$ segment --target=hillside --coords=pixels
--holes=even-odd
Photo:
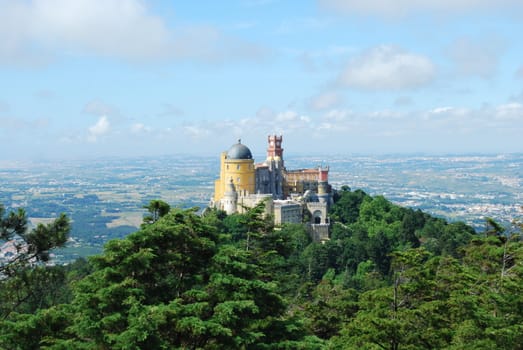
[[[330,215],[334,221],[331,240],[324,244],[312,242],[303,225],[288,225],[274,229],[271,219],[261,216],[262,208],[256,207],[244,214],[227,215],[214,209],[199,217],[194,210],[177,209],[154,211],[137,232],[107,243],[102,254],[64,267],[29,266],[1,279],[0,348],[43,349],[305,349],[519,349],[523,343],[523,247],[520,225],[507,232],[493,220],[486,221],[487,230],[480,233],[460,222],[451,223],[423,212],[398,206],[381,196],[371,196],[362,191],[343,187],[336,193]]]

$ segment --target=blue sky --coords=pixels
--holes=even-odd
[[[267,134],[283,134],[285,151],[296,154],[355,153],[490,153],[523,152],[523,0],[365,0],[319,0],[315,1],[269,0],[189,1],[89,0],[0,0],[0,140],[4,146],[0,159],[70,159],[105,156],[149,156],[171,154],[217,154],[240,138],[257,154],[264,154]]]

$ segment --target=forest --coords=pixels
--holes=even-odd
[[[229,215],[215,210],[207,210],[199,216],[196,209],[174,209],[162,201],[152,200],[147,207],[148,213],[139,230],[122,238],[109,241],[100,255],[78,260],[66,266],[48,265],[51,249],[65,245],[72,226],[64,214],[51,223],[28,230],[24,209],[9,213],[0,206],[0,242],[15,241],[17,253],[0,265],[0,349],[391,349],[523,349],[523,227],[520,221],[504,228],[491,218],[485,218],[485,228],[480,232],[461,222],[449,222],[420,211],[397,206],[382,196],[372,196],[345,186],[335,192],[330,213],[332,224],[330,241],[312,242],[304,223],[274,227],[272,218],[263,215],[263,205],[250,209],[246,213]]]

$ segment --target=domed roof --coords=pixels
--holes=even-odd
[[[241,140],[238,140],[238,143],[233,145],[228,151],[227,154],[227,158],[230,159],[252,159],[252,154],[249,148],[241,143]]]

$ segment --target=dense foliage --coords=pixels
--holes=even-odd
[[[69,219],[63,214],[49,224],[39,224],[29,231],[27,216],[24,209],[20,209],[7,213],[4,207],[0,204],[0,243],[5,244],[3,247],[4,253],[0,261],[0,319],[5,319],[13,312],[32,312],[39,308],[50,306],[63,300],[64,290],[51,290],[54,284],[63,284],[65,277],[63,269],[46,267],[42,264],[50,260],[50,251],[54,248],[63,246],[67,241],[70,229]]]
[[[0,348],[13,349],[394,349],[521,349],[523,343],[523,245],[520,226],[508,233],[490,218],[486,229],[481,235],[463,223],[450,223],[422,212],[396,206],[381,196],[372,197],[361,191],[344,187],[335,195],[331,213],[333,223],[331,240],[323,243],[311,241],[305,225],[287,225],[275,228],[259,206],[243,214],[226,215],[221,211],[209,210],[199,217],[194,210],[171,209],[162,201],[153,201],[146,207],[150,213],[140,230],[122,239],[110,241],[102,254],[66,267],[35,266],[24,270],[26,286],[31,286],[36,296],[0,319]],[[15,293],[17,280],[4,276],[2,294]],[[0,307],[6,309],[10,300],[1,298]]]

